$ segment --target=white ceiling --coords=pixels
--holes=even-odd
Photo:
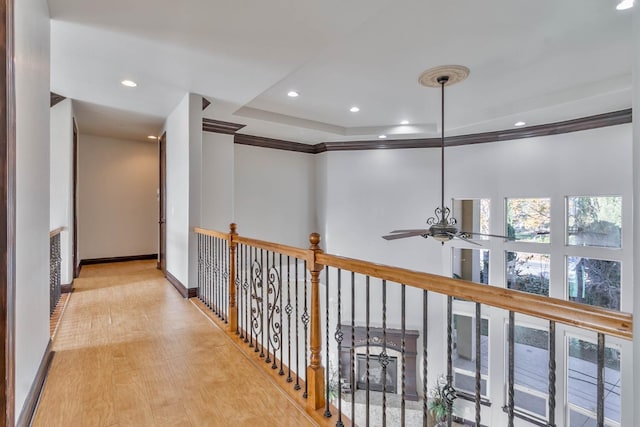
[[[76,104],[79,131],[139,140],[159,131],[165,119],[187,91],[204,95],[213,103],[203,114],[212,118],[246,124],[243,133],[308,143],[355,139],[371,139],[382,133],[403,138],[435,135],[439,121],[439,90],[421,87],[416,80],[424,69],[446,64],[462,64],[472,69],[468,80],[447,89],[446,130],[449,135],[511,128],[518,119],[534,125],[623,109],[631,106],[632,29],[630,12],[615,11],[615,0],[486,0],[268,0],[112,0],[104,3],[81,0],[49,0],[51,19],[51,91],[82,102]],[[125,77],[139,83],[133,90],[119,85]],[[299,98],[286,97],[288,90],[300,91]],[[360,106],[360,113],[349,113],[352,105]],[[410,120],[411,126],[398,126],[402,119]]]

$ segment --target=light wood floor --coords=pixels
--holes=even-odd
[[[71,295],[54,340],[55,355],[34,421],[34,426],[105,426],[304,426],[315,425],[309,417],[289,400],[282,392],[235,347],[229,338],[191,303],[180,296],[155,268],[155,262],[140,261],[83,267],[81,277],[75,281],[75,290]]]

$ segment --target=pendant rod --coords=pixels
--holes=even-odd
[[[444,179],[445,181],[444,164],[445,155],[444,151],[445,147],[444,130],[444,110],[445,106],[444,101],[444,88],[449,79],[449,76],[442,76],[437,79],[441,86],[441,211],[441,219],[444,223],[445,214],[444,193]]]

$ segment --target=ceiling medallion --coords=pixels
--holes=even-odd
[[[437,80],[443,76],[447,76],[448,80],[445,84],[445,86],[450,86],[466,79],[469,75],[470,71],[467,67],[459,65],[444,65],[432,68],[425,71],[420,75],[418,80],[421,85],[428,87],[435,87],[440,88],[442,83]]]

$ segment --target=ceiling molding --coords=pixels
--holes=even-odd
[[[202,97],[202,109],[203,111],[212,103],[209,100],[204,97]]]
[[[60,102],[66,99],[66,97],[55,93],[54,92],[50,92],[50,108],[54,106]]]
[[[445,146],[457,146],[504,141],[537,137],[555,135],[629,123],[632,119],[632,109],[623,110],[554,123],[504,130],[456,136],[445,137]],[[384,149],[431,148],[440,146],[440,138],[422,138],[418,139],[372,140],[326,142],[315,145],[317,153],[332,151]]]
[[[235,134],[234,143],[236,144],[253,146],[267,148],[298,152],[315,154],[317,145],[312,145],[289,141],[242,134]]]
[[[235,123],[216,120],[207,118],[203,118],[202,130],[206,132],[218,133],[225,134],[235,134],[239,130],[245,127],[247,125]]]
[[[384,149],[435,148],[440,147],[440,138],[399,139],[383,140],[339,141],[319,143],[312,145],[289,141],[237,133],[230,131],[232,125],[245,127],[241,125],[207,119],[203,119],[220,125],[215,128],[221,130],[207,130],[203,121],[203,130],[213,132],[235,134],[234,143],[237,144],[305,153],[316,154],[333,151],[350,151]],[[630,123],[632,119],[632,109],[627,109],[618,111],[554,123],[513,129],[473,134],[445,137],[445,146],[459,146],[521,139],[562,134]]]

